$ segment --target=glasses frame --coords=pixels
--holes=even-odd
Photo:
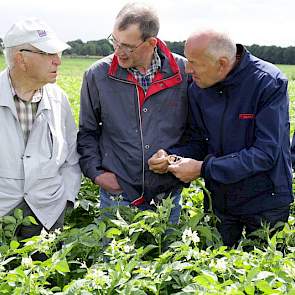
[[[119,44],[121,43],[117,41],[111,33],[107,38],[107,40],[113,47],[115,51],[118,47],[119,48],[123,51],[128,54],[131,54],[144,43],[148,40],[146,39],[144,40],[139,44],[135,46],[128,45],[124,44]]]
[[[28,49],[21,49],[18,51],[23,52],[28,52],[37,54],[44,55],[50,57],[55,57],[56,55],[60,57],[61,57],[62,53],[49,53],[42,51],[36,51]]]

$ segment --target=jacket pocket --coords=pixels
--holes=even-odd
[[[273,183],[271,179],[268,175],[267,173],[259,173],[233,184],[227,185],[225,191],[226,191],[226,195],[230,197],[232,196],[239,197],[254,197],[262,194],[274,192],[274,187]]]

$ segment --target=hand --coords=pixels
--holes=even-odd
[[[201,172],[201,169],[203,162],[188,158],[182,158],[182,159],[178,161],[174,164],[169,165],[168,170],[170,172],[174,174],[177,178],[186,183],[187,183],[199,177]]]
[[[113,193],[120,193],[122,192],[122,188],[120,186],[118,182],[115,174],[111,172],[104,172],[95,178],[95,183],[101,187],[108,192]]]
[[[169,165],[167,158],[168,155],[167,152],[162,149],[160,149],[148,160],[149,168],[152,171],[156,173],[161,174],[166,173]]]

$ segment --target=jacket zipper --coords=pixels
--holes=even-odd
[[[228,96],[225,90],[220,90],[219,93],[220,96],[225,95],[225,104],[221,120],[220,135],[220,149],[221,155],[219,156],[223,156],[224,154],[224,146],[223,142],[224,138],[224,127],[225,115],[227,110],[228,104]],[[225,189],[223,192],[223,200],[224,198],[223,207],[224,213],[227,213],[227,192]]]
[[[140,101],[139,97],[138,88],[136,84],[137,100],[138,106],[137,104],[138,110],[139,122],[140,136],[141,140],[142,156],[142,195],[141,193],[142,197],[144,195],[144,191],[145,175],[145,163],[144,146],[143,139],[142,124],[142,120],[140,108]]]
[[[137,85],[133,82],[131,82],[124,80],[119,79],[112,76],[109,77],[112,79],[125,83],[133,85],[136,87],[137,97],[137,105],[139,120],[139,126],[141,143],[142,155],[142,192],[141,194],[143,197],[144,193],[145,174],[145,165],[144,146],[143,138],[142,123],[142,119],[140,109],[140,105],[138,89],[138,85]]]
[[[219,93],[220,96],[224,94],[225,94],[225,105],[222,116],[221,120],[220,133],[220,152],[221,152],[220,156],[223,156],[224,154],[224,146],[223,142],[224,138],[224,126],[225,116],[228,106],[228,97],[224,90],[220,90]]]
[[[133,82],[128,82],[130,81],[123,80],[116,78],[113,76],[108,76],[112,79],[125,83],[133,85],[135,85],[137,93],[137,102],[139,121],[140,136],[141,140],[142,158],[142,196],[144,195],[144,191],[145,175],[145,164],[144,145],[143,139],[142,124],[142,119],[140,109],[140,105],[138,89],[138,85]],[[167,80],[171,79],[178,75],[180,73],[177,73],[165,79],[158,80],[150,84],[160,83]]]

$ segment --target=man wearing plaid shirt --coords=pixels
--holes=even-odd
[[[17,207],[22,209],[24,216],[32,215],[37,221],[38,225],[21,224],[16,233],[21,240],[40,233],[43,227],[49,231],[63,226],[64,212],[68,202],[74,202],[80,186],[80,172],[76,147],[76,128],[68,100],[62,90],[55,84],[62,51],[70,47],[65,43],[59,40],[54,33],[45,23],[38,19],[27,19],[14,24],[4,37],[4,53],[8,67],[0,73],[0,132],[1,136],[0,149],[0,216],[12,215]]]
[[[78,151],[81,155],[80,162],[82,172],[96,184],[100,186],[100,208],[119,206],[135,206],[142,210],[154,208],[153,204],[158,204],[164,198],[170,196],[174,203],[169,220],[171,224],[179,221],[181,192],[183,184],[171,173],[160,175],[149,170],[148,159],[163,145],[168,149],[186,140],[186,128],[188,116],[188,105],[187,92],[188,78],[184,71],[185,63],[185,58],[170,52],[167,47],[157,36],[159,29],[159,18],[151,7],[137,3],[127,4],[121,9],[116,18],[114,28],[108,39],[115,53],[98,61],[85,73],[81,94],[80,120],[78,138]]]

